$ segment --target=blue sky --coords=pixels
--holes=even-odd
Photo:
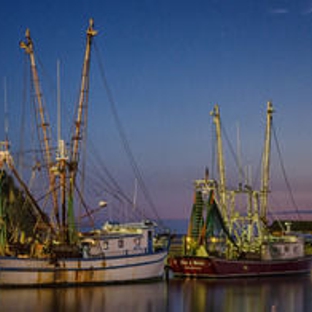
[[[278,1],[274,0],[254,1],[211,0],[177,1],[170,0],[112,1],[98,0],[88,1],[21,1],[5,1],[1,3],[0,20],[1,37],[0,60],[1,75],[7,79],[7,87],[10,123],[10,135],[13,151],[18,149],[20,112],[22,99],[24,54],[17,43],[24,38],[25,29],[29,27],[35,44],[36,54],[45,71],[41,76],[43,90],[47,103],[51,120],[55,121],[56,110],[55,99],[55,89],[48,87],[56,84],[56,63],[58,58],[61,63],[62,123],[64,132],[68,131],[72,118],[73,107],[77,99],[88,18],[93,17],[98,34],[95,41],[105,64],[107,79],[133,152],[161,217],[188,217],[192,201],[192,181],[203,176],[205,166],[211,166],[211,118],[209,114],[215,102],[220,105],[222,121],[232,145],[236,147],[236,130],[239,123],[242,145],[242,160],[256,171],[263,145],[266,102],[271,99],[276,109],[274,121],[288,176],[298,207],[304,209],[310,209],[312,202],[312,168],[311,164],[312,148],[311,132],[312,104],[312,1]],[[134,178],[131,174],[118,137],[96,64],[92,64],[89,118],[89,136],[113,174],[123,181],[125,189],[131,192]],[[274,204],[280,209],[293,209],[277,164],[273,164],[272,190],[276,190]],[[228,150],[226,156],[228,174],[233,176],[232,163]],[[3,124],[2,113],[0,119]]]

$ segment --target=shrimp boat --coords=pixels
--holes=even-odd
[[[268,202],[271,135],[273,105],[269,102],[267,106],[267,120],[264,150],[261,187],[260,191],[255,190],[249,185],[239,185],[237,189],[229,190],[226,186],[225,172],[219,108],[216,104],[212,113],[216,131],[218,155],[218,167],[220,182],[209,178],[207,171],[204,179],[196,180],[194,184],[195,191],[194,202],[187,234],[183,240],[182,254],[173,256],[168,259],[169,266],[175,276],[201,278],[228,278],[254,276],[270,276],[306,273],[310,273],[311,257],[305,254],[305,246],[303,238],[286,230],[281,235],[275,236],[270,232],[266,215]],[[244,207],[244,211],[238,207]]]
[[[0,161],[0,286],[83,285],[101,283],[118,283],[157,279],[162,278],[164,273],[164,261],[167,256],[168,240],[160,238],[156,222],[146,220],[139,222],[126,223],[106,222],[102,227],[90,229],[84,232],[77,229],[74,205],[78,196],[83,197],[77,190],[76,180],[81,139],[84,135],[88,95],[90,59],[92,39],[97,33],[93,28],[93,19],[87,30],[87,38],[77,116],[75,120],[70,152],[66,152],[66,145],[63,140],[59,140],[55,161],[53,158],[49,124],[46,116],[35,58],[33,42],[28,29],[26,33],[26,40],[19,44],[29,57],[33,85],[36,96],[36,108],[39,127],[41,148],[44,152],[43,157],[49,183],[48,193],[46,202],[51,203],[50,216],[40,205],[27,184],[20,175],[10,152],[8,140],[1,143]],[[14,184],[18,182],[19,188]]]

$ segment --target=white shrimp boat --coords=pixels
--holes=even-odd
[[[81,239],[81,256],[72,258],[66,257],[52,258],[47,255],[46,257],[30,257],[26,255],[9,256],[4,256],[0,257],[0,286],[7,286],[72,285],[106,283],[117,283],[159,279],[163,277],[164,269],[164,261],[167,255],[167,248],[155,248],[153,239],[155,224],[150,222],[144,222],[136,224],[129,224],[117,225],[92,233],[85,234]]]
[[[40,126],[41,149],[44,150],[44,162],[48,177],[49,183],[48,195],[51,203],[51,217],[43,210],[28,187],[19,174],[9,150],[8,140],[2,143],[0,156],[0,286],[33,286],[56,285],[83,285],[101,283],[117,283],[157,279],[162,278],[164,273],[164,262],[168,251],[167,241],[157,235],[157,223],[149,221],[144,221],[137,223],[106,223],[102,228],[84,233],[77,229],[75,220],[74,199],[78,197],[76,193],[76,179],[78,164],[78,153],[81,139],[84,135],[83,127],[85,123],[88,96],[90,59],[92,38],[98,33],[93,29],[93,23],[91,19],[87,34],[87,40],[83,68],[79,102],[77,109],[77,117],[74,124],[74,132],[70,143],[71,149],[67,154],[64,141],[59,139],[56,160],[52,160],[52,149],[50,145],[49,126],[46,118],[35,60],[33,45],[29,30],[26,31],[26,40],[19,45],[29,54],[34,89],[36,94],[37,121]],[[17,209],[19,215],[27,208],[27,222],[31,222],[31,230],[23,225],[21,219],[13,230],[16,235],[9,234],[9,218],[14,219],[10,214],[15,205],[20,205]],[[12,185],[12,180],[19,183],[19,191]]]

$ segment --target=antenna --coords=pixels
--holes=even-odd
[[[8,111],[7,94],[7,84],[6,77],[4,77],[4,116],[4,123],[5,139],[7,143],[8,141],[8,134],[9,128],[8,115]]]
[[[60,85],[60,61],[58,58],[57,63],[57,133],[58,143],[61,139],[61,102]]]
[[[64,140],[62,140],[61,129],[61,105],[60,76],[60,61],[58,58],[57,63],[57,132],[58,148],[57,153],[59,161],[61,159],[65,159],[66,157],[66,146]]]
[[[137,206],[137,193],[138,183],[137,178],[135,178],[134,183],[134,187],[133,202],[133,210],[136,210]]]
[[[240,129],[240,125],[238,121],[236,125],[237,129],[237,151],[239,175],[239,181],[238,181],[240,185],[243,183],[243,178],[242,161],[242,151],[241,146]]]

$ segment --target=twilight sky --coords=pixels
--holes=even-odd
[[[19,149],[21,104],[23,100],[24,53],[19,47],[19,41],[24,39],[25,30],[29,27],[34,41],[36,57],[42,66],[40,77],[52,124],[56,119],[56,64],[59,59],[61,64],[62,130],[64,137],[68,138],[74,107],[77,101],[85,42],[85,32],[90,16],[95,20],[95,29],[99,31],[95,39],[96,50],[105,66],[106,77],[133,153],[160,216],[164,218],[181,218],[189,216],[192,200],[192,185],[194,179],[203,177],[205,166],[211,167],[211,118],[209,114],[216,102],[220,105],[222,123],[232,147],[237,148],[237,127],[240,132],[242,163],[250,166],[255,179],[263,145],[266,103],[271,100],[275,108],[274,123],[288,179],[299,209],[312,209],[312,37],[312,0],[265,0],[261,1],[205,0],[136,0],[130,1],[82,0],[47,0],[43,1],[3,0],[1,4],[0,17],[1,40],[0,57],[1,80],[6,76],[9,121],[10,125],[9,133],[13,152]],[[129,193],[133,192],[134,178],[119,139],[99,72],[96,54],[92,56],[88,138],[112,173]],[[278,209],[294,210],[276,156],[272,155],[272,190],[275,194],[271,204]],[[235,174],[230,151],[224,139],[227,174],[230,182]],[[1,107],[3,107],[4,89],[1,84]],[[0,127],[0,135],[4,138],[4,129]],[[0,124],[3,124],[3,112],[0,116]],[[56,126],[52,131],[56,137]],[[143,197],[139,189],[138,198]]]

